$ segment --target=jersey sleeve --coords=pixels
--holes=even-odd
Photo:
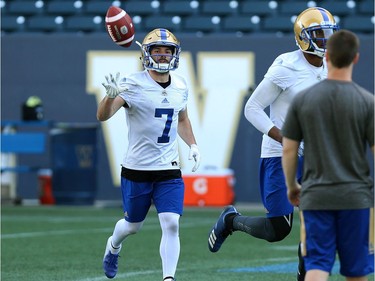
[[[284,60],[283,56],[279,56],[270,67],[264,77],[267,78],[282,89],[283,90],[287,89],[289,87],[294,84],[295,84],[296,80],[297,79],[295,75],[294,66],[290,63]]]
[[[189,94],[189,90],[185,78],[175,73],[170,73],[172,80],[173,86],[177,88],[179,92],[181,92],[183,100],[184,105],[182,109],[182,111],[186,110],[188,101]]]
[[[265,112],[264,109],[274,102],[282,91],[282,89],[271,81],[265,77],[257,87],[250,97],[245,106],[244,113],[247,120],[258,130],[264,134],[268,134],[269,130],[274,126],[274,124],[269,117]]]
[[[187,109],[188,96],[189,92],[188,94],[188,90],[186,87],[186,90],[183,95],[184,105],[183,109],[181,110],[184,111]]]
[[[119,87],[123,90],[122,91],[119,95],[125,101],[129,107],[129,109],[132,105],[132,100],[134,97],[135,92],[136,94],[137,88],[137,84],[135,80],[130,77],[125,77],[121,79],[119,83]]]

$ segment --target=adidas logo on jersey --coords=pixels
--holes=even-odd
[[[162,101],[162,103],[169,103],[168,99],[166,98],[165,97]]]

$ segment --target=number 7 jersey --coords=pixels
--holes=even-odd
[[[170,73],[171,77],[171,84],[165,89],[152,79],[147,70],[134,73],[125,78],[121,79],[120,86],[124,91],[119,96],[124,99],[128,107],[125,108],[126,119],[128,128],[128,137],[129,145],[123,161],[123,166],[129,169],[140,170],[167,170],[180,168],[177,137],[178,117],[180,111],[186,110],[188,94],[188,89],[184,78],[174,73]]]

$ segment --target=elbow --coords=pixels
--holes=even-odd
[[[252,123],[252,118],[253,106],[251,102],[249,101],[248,101],[245,106],[244,111],[244,115],[247,120],[251,123]]]
[[[245,118],[250,122],[251,122],[250,111],[247,107],[245,107],[244,114]]]
[[[104,121],[101,115],[102,114],[97,113],[96,116],[97,120],[100,121]]]
[[[109,119],[105,117],[107,116],[102,115],[104,114],[97,113],[96,117],[98,121],[102,121],[101,122],[108,120]]]

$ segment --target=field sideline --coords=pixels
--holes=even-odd
[[[72,207],[22,206],[2,206],[1,211],[2,220],[1,229],[1,280],[6,281],[49,281],[53,280],[72,281],[100,281],[109,280],[104,276],[101,266],[106,239],[111,233],[115,224],[122,214],[121,208]],[[299,239],[299,223],[295,216],[292,233],[283,241],[271,244],[265,241],[259,240],[242,233],[237,233],[229,238],[218,253],[209,253],[207,246],[207,234],[223,208],[185,208],[185,212],[181,220],[180,236],[181,240],[181,251],[180,260],[176,276],[178,281],[202,280],[207,281],[248,280],[267,281],[294,281],[297,264],[296,250]],[[129,237],[123,246],[119,263],[119,272],[114,280],[141,281],[155,281],[162,280],[159,252],[160,230],[156,212],[152,209],[141,231],[137,235]],[[330,280],[345,280],[338,273],[338,265],[336,264]],[[263,215],[262,212],[239,208],[239,212],[249,215]],[[368,280],[373,280],[373,274]]]

